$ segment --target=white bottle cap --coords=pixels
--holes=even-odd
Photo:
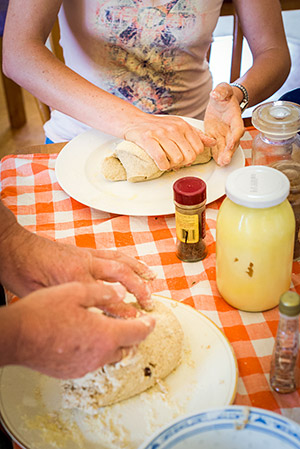
[[[225,190],[226,194],[230,200],[237,204],[251,208],[265,208],[275,206],[284,201],[289,195],[290,184],[289,180],[285,174],[271,167],[258,165],[256,166],[250,166],[241,168],[234,171],[229,175],[226,181]]]

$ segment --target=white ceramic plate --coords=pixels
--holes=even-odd
[[[22,447],[32,449],[115,449],[135,449],[161,427],[186,414],[197,413],[209,407],[219,407],[231,404],[235,397],[238,374],[236,360],[231,346],[226,338],[216,325],[206,317],[189,306],[161,297],[155,297],[171,307],[182,325],[185,335],[183,360],[179,367],[164,380],[162,384],[118,404],[101,408],[98,415],[92,416],[77,410],[66,411],[60,408],[61,398],[59,381],[37,373],[28,369],[13,366],[2,368],[0,376],[0,415],[2,423],[11,435]]]
[[[101,172],[101,167],[103,159],[112,152],[116,145],[120,140],[96,130],[90,130],[73,139],[62,149],[57,158],[55,171],[58,182],[64,191],[74,199],[90,207],[107,212],[124,215],[145,216],[174,214],[174,210],[172,184],[179,178],[185,176],[199,176],[207,183],[207,204],[221,197],[225,192],[225,182],[229,173],[245,165],[244,153],[239,146],[229,166],[220,168],[212,159],[209,163],[185,168],[178,171],[166,173],[159,178],[145,182],[133,183],[125,181],[113,182],[105,180]],[[203,122],[195,119],[182,117],[189,123],[198,128],[203,129]]]
[[[220,409],[210,410],[201,413],[186,417],[173,423],[165,429],[161,430],[147,442],[144,443],[139,449],[240,449],[293,449],[300,448],[300,426],[291,420],[284,418],[280,415],[263,409],[233,406]]]

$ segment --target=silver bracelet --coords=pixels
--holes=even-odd
[[[240,104],[241,112],[241,113],[245,110],[248,105],[249,101],[249,98],[248,93],[246,89],[243,85],[236,83],[231,83],[231,86],[234,86],[238,88],[242,91],[243,95],[243,98]]]

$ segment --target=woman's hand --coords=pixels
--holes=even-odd
[[[230,163],[232,157],[239,144],[240,140],[244,133],[244,126],[241,114],[239,103],[233,92],[232,87],[226,83],[220,83],[211,93],[209,103],[207,107],[204,120],[205,132],[210,136],[214,137],[216,141],[216,145],[212,147],[213,158],[219,166],[224,166]]]
[[[95,282],[86,284],[74,282],[48,288],[41,289],[32,293],[21,300],[0,310],[1,335],[0,340],[4,338],[0,359],[0,365],[15,364],[29,367],[47,375],[60,378],[78,378],[108,363],[119,362],[129,349],[139,344],[153,329],[156,321],[151,317],[144,314],[137,318],[126,319],[112,318],[89,308],[93,307],[106,310],[108,304],[120,304],[120,299],[110,287]],[[10,338],[5,341],[5,327]]]
[[[131,141],[143,148],[155,162],[159,169],[163,170],[167,170],[171,168],[177,168],[192,164],[198,154],[204,151],[204,146],[213,146],[215,143],[215,139],[206,135],[198,129],[190,125],[184,120],[179,117],[169,116],[157,116],[149,114],[143,114],[142,117],[139,113],[134,125],[130,125],[125,131],[124,135],[124,139]]]

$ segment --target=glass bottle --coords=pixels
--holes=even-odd
[[[289,182],[286,176],[273,168],[262,166],[251,166],[238,169],[231,173],[226,180],[225,189],[227,196],[223,202],[218,213],[216,229],[216,279],[219,292],[228,303],[237,309],[256,312],[270,309],[278,305],[280,295],[290,288],[292,269],[293,248],[295,228],[295,220],[292,208],[287,199],[289,191]]]
[[[202,179],[195,177],[184,177],[179,179],[173,184],[173,188],[175,209],[176,231],[176,254],[179,259],[186,262],[195,262],[204,259],[207,253],[205,241],[204,241],[206,230],[205,210],[206,200],[206,184]]]
[[[271,361],[270,380],[271,387],[278,393],[289,393],[294,391],[297,387],[297,360],[299,348],[299,325],[300,303],[300,296],[295,292],[288,291],[281,296],[279,306],[279,321],[276,338]]]
[[[296,221],[296,228],[293,259],[298,260],[300,257],[300,242],[298,236],[300,225],[300,136],[298,132],[300,129],[300,105],[294,103],[283,101],[277,101],[262,104],[255,108],[252,115],[252,124],[261,132],[253,139],[252,152],[252,165],[267,165],[281,171],[289,178],[290,184],[290,192],[288,199],[292,205]]]

